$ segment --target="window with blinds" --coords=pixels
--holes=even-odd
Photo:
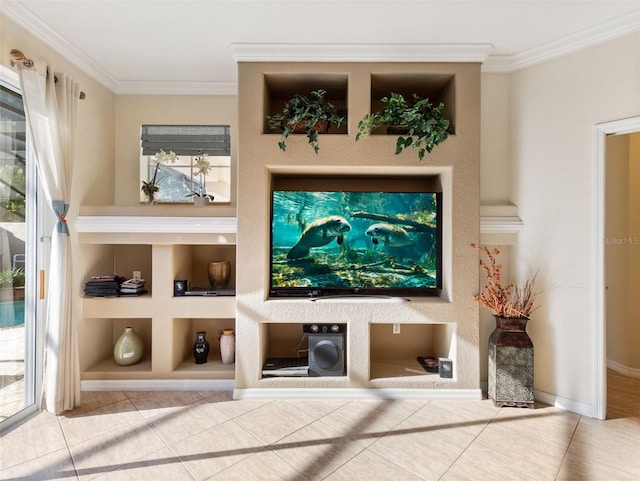
[[[158,191],[155,196],[157,202],[193,202],[195,197],[207,195],[214,202],[230,202],[230,164],[231,138],[229,125],[141,125],[141,181],[148,181],[155,178]],[[173,161],[166,160],[159,163],[157,154],[161,151],[175,153],[178,157]],[[141,191],[140,200],[144,201],[144,195]]]

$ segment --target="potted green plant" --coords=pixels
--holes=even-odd
[[[330,125],[340,126],[346,119],[346,110],[338,109],[324,98],[327,91],[320,89],[311,92],[308,96],[297,94],[284,105],[282,112],[267,117],[268,127],[273,130],[281,130],[282,134],[278,145],[281,150],[286,151],[286,139],[293,133],[305,133],[311,146],[316,154],[319,150],[318,141],[318,134],[327,132]]]
[[[6,269],[0,270],[0,291],[2,291],[1,299],[6,300],[20,300],[24,299],[25,273],[24,269],[20,268],[15,268],[11,269]]]
[[[387,132],[392,134],[399,133],[396,143],[396,155],[406,148],[411,147],[418,149],[419,160],[423,159],[426,152],[431,153],[435,146],[447,139],[450,132],[450,121],[443,117],[444,105],[441,101],[438,106],[434,106],[428,98],[422,98],[413,93],[413,102],[408,102],[402,94],[392,93],[390,97],[384,97],[380,100],[386,105],[382,111],[365,115],[358,125],[358,132],[356,136],[356,141],[382,126],[387,126]]]

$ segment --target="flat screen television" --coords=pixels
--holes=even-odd
[[[396,178],[334,178],[289,178],[274,180],[271,198],[270,297],[384,296],[409,298],[440,295],[442,283],[442,193],[434,179]]]

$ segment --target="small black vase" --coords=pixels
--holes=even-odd
[[[206,363],[210,349],[209,343],[206,339],[206,331],[199,331],[196,335],[196,340],[193,346],[193,352],[196,364],[202,364]]]

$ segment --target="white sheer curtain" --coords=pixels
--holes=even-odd
[[[80,91],[79,85],[64,74],[54,73],[51,67],[41,62],[35,62],[30,68],[18,62],[23,100],[28,126],[35,149],[39,173],[46,197],[58,220],[52,234],[51,249],[51,262],[47,273],[48,281],[46,309],[46,337],[43,394],[47,410],[57,414],[80,405],[80,379],[78,346],[76,322],[71,313],[71,262],[69,232],[65,217],[68,210],[73,158],[77,131],[78,106]]]

